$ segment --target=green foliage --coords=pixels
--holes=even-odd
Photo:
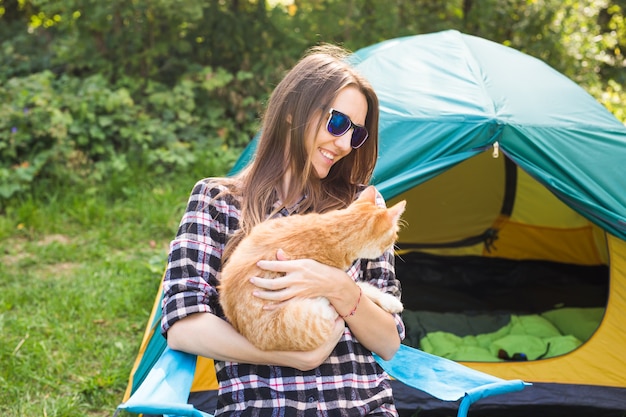
[[[0,200],[29,189],[35,178],[61,180],[72,183],[90,183],[101,180],[113,172],[126,170],[130,166],[145,166],[157,174],[180,168],[185,168],[219,148],[238,147],[247,142],[256,130],[257,101],[246,98],[243,91],[252,78],[250,73],[240,72],[234,75],[220,69],[202,68],[198,72],[186,74],[172,88],[155,81],[148,81],[141,91],[130,78],[114,87],[100,73],[83,78],[64,75],[57,77],[48,70],[23,77],[10,79],[0,89]],[[141,100],[137,103],[133,95]]]
[[[463,22],[463,0],[437,2],[422,0],[385,2],[374,0],[353,0],[349,1],[295,1],[295,12],[291,23],[294,30],[307,40],[307,44],[313,44],[320,41],[343,44],[353,50],[391,38],[450,29],[461,29]]]

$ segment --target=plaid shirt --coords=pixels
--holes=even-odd
[[[397,416],[388,376],[375,361],[371,352],[357,341],[346,326],[343,336],[328,359],[315,370],[301,371],[290,367],[265,366],[219,361],[214,361],[219,385],[218,403],[216,415],[247,416]],[[232,194],[216,179],[205,179],[197,183],[191,195],[176,238],[171,244],[169,260],[164,283],[162,331],[166,332],[178,320],[196,312],[208,312],[224,318],[219,302],[219,294],[216,288],[220,279],[221,257],[228,236],[238,229],[240,213],[240,197]],[[376,260],[357,260],[347,272],[354,280],[367,281],[399,297],[401,284],[395,278],[393,252],[389,251]],[[403,340],[405,329],[400,316],[395,315],[398,333]],[[297,205],[289,210],[284,210],[278,215],[287,215],[298,212]],[[380,204],[384,203],[380,195]]]

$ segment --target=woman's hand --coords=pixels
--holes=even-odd
[[[275,302],[267,305],[265,309],[274,309],[279,308],[281,304],[295,297],[309,298],[318,297],[326,297],[335,291],[338,286],[350,284],[352,280],[341,270],[310,259],[289,260],[283,250],[277,250],[277,261],[270,261],[264,260],[257,263],[258,267],[264,270],[281,273],[285,275],[275,278],[269,278],[253,277],[250,282],[259,288],[252,293],[257,297]]]
[[[312,370],[318,367],[326,361],[345,332],[345,323],[343,319],[337,317],[332,335],[319,347],[314,350],[310,351],[295,352],[291,351],[283,352],[277,352],[276,358],[280,358],[280,363],[277,365],[292,367],[304,371]]]

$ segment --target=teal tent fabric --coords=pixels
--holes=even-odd
[[[162,314],[159,309],[150,324],[151,336],[146,347],[141,360],[137,367],[132,383],[131,392],[135,392],[159,359],[163,351],[166,349],[167,345],[166,339],[162,336],[160,330]],[[158,304],[161,305],[163,294],[161,293]]]
[[[359,50],[349,60],[372,84],[380,99],[380,153],[373,181],[386,198],[391,198],[433,177],[459,162],[498,143],[500,149],[519,166],[547,187],[579,213],[622,239],[626,238],[626,194],[624,190],[623,160],[626,147],[626,127],[581,87],[540,60],[495,42],[451,30],[436,33],[393,39]]]

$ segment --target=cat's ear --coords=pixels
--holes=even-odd
[[[406,205],[406,201],[402,200],[387,210],[388,214],[392,217],[394,223],[396,223],[400,220],[400,216],[402,215],[405,210]]]
[[[376,188],[373,186],[369,186],[363,190],[359,196],[356,201],[361,202],[368,202],[372,204],[375,204],[376,198],[376,193],[377,195]]]

